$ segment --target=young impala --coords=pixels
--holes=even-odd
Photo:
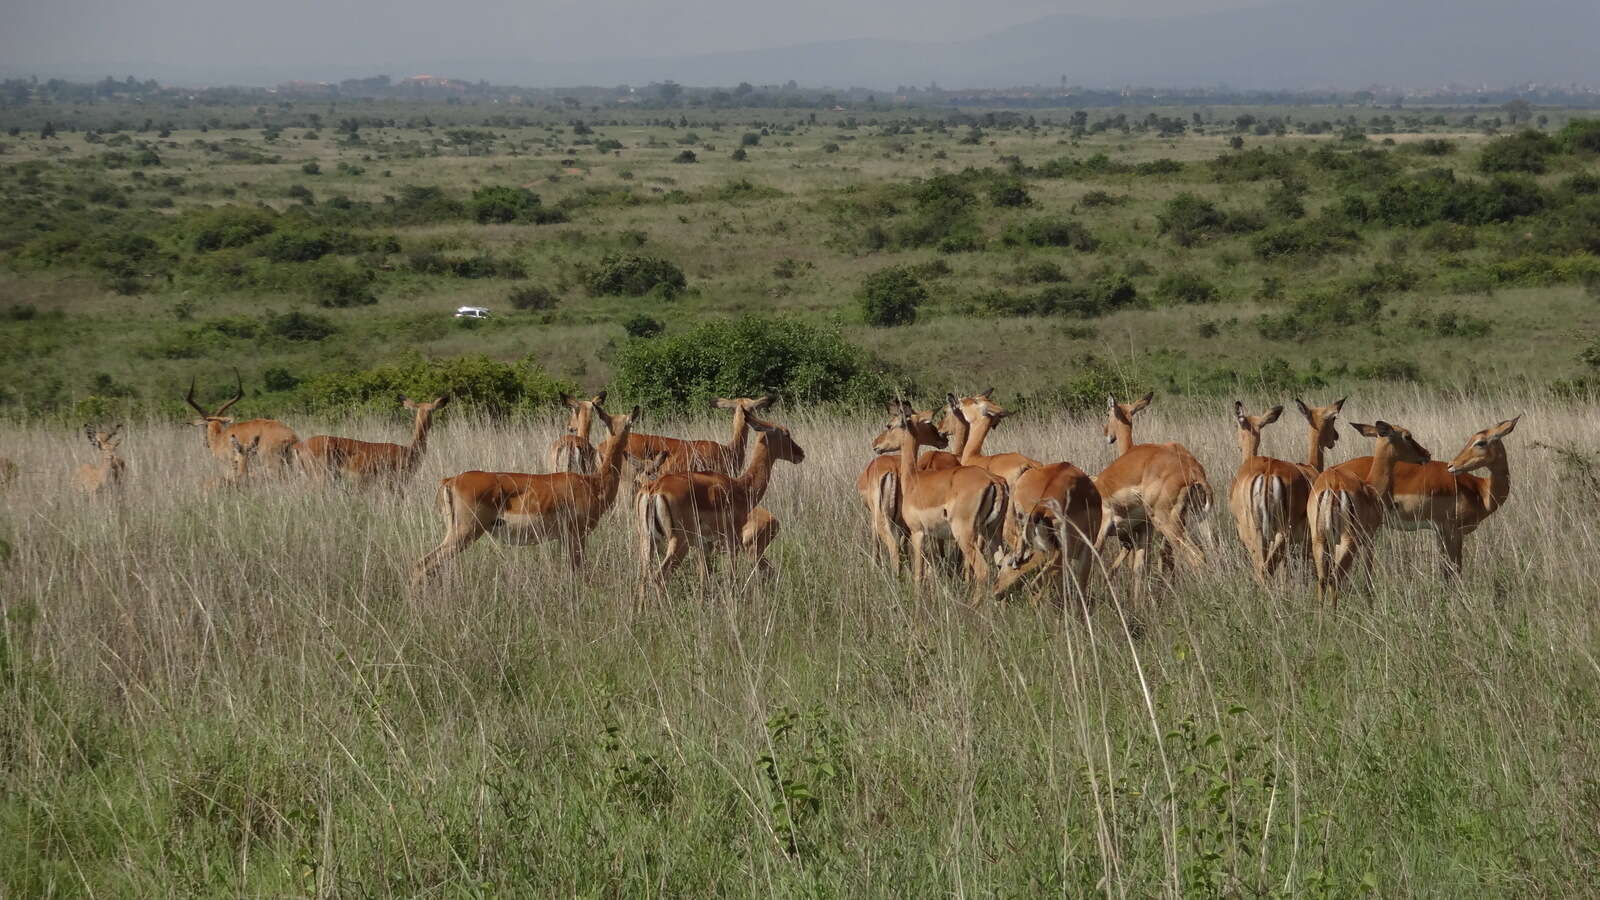
[[[1205,555],[1189,536],[1190,522],[1208,514],[1213,496],[1204,469],[1183,444],[1134,444],[1132,419],[1151,404],[1153,392],[1132,404],[1121,404],[1108,394],[1107,421],[1103,429],[1108,444],[1118,445],[1119,457],[1094,479],[1104,502],[1100,528],[1095,545],[1098,550],[1104,547],[1105,538],[1115,529],[1126,548],[1111,568],[1115,570],[1131,546],[1135,573],[1143,570],[1152,528],[1166,540],[1162,550],[1162,563],[1170,565],[1173,545],[1182,551],[1187,559],[1197,565],[1204,564]]]
[[[225,489],[242,487],[249,479],[250,467],[259,449],[260,437],[258,434],[249,444],[241,443],[237,437],[230,437],[230,471],[225,475],[208,480],[205,484],[206,489],[215,491]]]
[[[1234,403],[1242,461],[1229,493],[1229,501],[1240,536],[1250,554],[1257,579],[1265,585],[1290,550],[1303,554],[1308,548],[1307,509],[1312,483],[1323,468],[1323,453],[1337,444],[1336,419],[1344,400],[1322,407],[1311,408],[1296,398],[1296,406],[1308,422],[1310,442],[1307,463],[1297,464],[1258,455],[1261,429],[1277,420],[1282,407],[1275,407],[1260,417],[1246,416],[1242,403]]]
[[[872,528],[892,567],[898,570],[907,530],[899,511],[898,447],[896,451],[877,454],[857,479],[857,491],[868,511]],[[945,457],[949,458],[949,467],[960,463],[949,453],[940,453],[936,458],[931,450],[918,461],[919,468],[947,467]],[[932,413],[927,411],[913,411],[912,417],[922,424],[931,427]],[[885,430],[893,428],[898,420],[899,405],[889,404],[890,421],[884,426]],[[938,448],[948,447],[948,435],[941,432],[929,445]],[[947,413],[946,422],[959,419],[959,415]],[[960,430],[965,432],[964,420]]]
[[[977,590],[987,583],[991,573],[984,554],[998,542],[1000,527],[1006,515],[1008,495],[1004,480],[980,468],[966,466],[924,471],[917,466],[917,448],[923,445],[937,445],[943,438],[929,423],[916,419],[910,406],[902,404],[895,421],[874,440],[873,449],[880,454],[899,449],[898,494],[900,515],[907,528],[914,584],[920,589],[926,572],[926,538],[954,540]],[[948,394],[947,406],[956,411],[960,401]]]
[[[1447,578],[1461,575],[1464,539],[1500,508],[1508,498],[1511,490],[1509,466],[1501,439],[1513,431],[1520,416],[1474,434],[1461,454],[1450,465],[1437,461],[1418,466],[1402,460],[1394,467],[1392,499],[1387,516],[1388,525],[1407,531],[1433,530],[1442,553],[1442,572]],[[1360,457],[1334,467],[1357,478],[1367,478],[1373,457]],[[1467,474],[1478,469],[1488,469],[1488,477]],[[1481,459],[1468,451],[1482,451]]]
[[[353,484],[366,485],[380,482],[397,487],[413,474],[425,453],[434,412],[449,404],[449,395],[441,395],[433,401],[417,402],[407,397],[401,397],[403,406],[415,412],[412,440],[408,445],[366,441],[322,435],[309,438],[297,445],[296,450],[303,471],[316,476],[338,475]]]
[[[111,493],[121,488],[127,465],[116,451],[122,440],[121,435],[122,426],[118,424],[109,431],[100,431],[89,425],[84,425],[84,433],[88,441],[101,455],[100,463],[79,465],[75,475],[75,484],[80,491],[87,493]]]
[[[243,397],[242,379],[236,369],[236,395],[208,414],[194,399],[195,385],[193,378],[185,400],[200,416],[192,423],[202,429],[203,442],[217,460],[225,464],[230,464],[232,452],[230,438],[236,437],[242,442],[248,443],[259,437],[260,454],[276,464],[285,467],[293,463],[298,436],[292,429],[280,421],[268,419],[255,419],[236,423],[233,418],[222,415]]]
[[[565,546],[570,567],[575,571],[582,566],[585,539],[615,500],[622,464],[623,451],[632,421],[640,414],[636,406],[629,415],[609,415],[598,409],[595,414],[607,425],[610,435],[600,448],[601,461],[599,471],[591,475],[568,473],[539,474],[469,471],[442,480],[436,497],[447,527],[444,540],[413,566],[412,584],[419,587],[441,566],[489,533],[510,543],[529,544],[559,539]]]
[[[652,584],[662,589],[672,573],[692,548],[701,550],[700,571],[704,582],[707,557],[715,548],[732,556],[747,547],[757,554],[757,566],[762,566],[759,553],[776,533],[776,520],[758,506],[770,483],[774,463],[780,460],[796,464],[803,463],[805,454],[786,428],[750,418],[749,425],[758,432],[756,447],[744,471],[735,477],[709,472],[670,472],[646,484],[635,498],[641,572],[640,595]]]
[[[1391,501],[1397,462],[1421,464],[1430,462],[1430,453],[1413,439],[1408,430],[1378,420],[1373,425],[1351,424],[1357,432],[1375,440],[1372,462],[1364,479],[1340,468],[1327,469],[1316,478],[1310,495],[1308,521],[1317,580],[1317,599],[1337,606],[1338,590],[1356,562],[1369,567],[1375,533],[1383,523],[1386,509]]]
[[[1004,593],[1023,579],[1037,572],[1049,578],[1053,591],[1062,588],[1060,574],[1070,573],[1080,599],[1087,605],[1087,583],[1095,556],[1094,541],[1101,528],[1102,498],[1092,478],[1072,463],[1061,462],[1023,471],[1011,493],[1011,503],[1019,524],[1011,538],[1009,552],[996,553],[1001,572],[995,593]]]
[[[552,472],[572,472],[582,474],[593,474],[596,466],[596,452],[590,440],[595,409],[604,403],[607,392],[602,391],[587,401],[562,393],[559,398],[572,411],[565,432],[553,442],[547,454],[547,469]]]
[[[964,445],[961,455],[961,464],[982,468],[1004,479],[1013,489],[1022,474],[1044,464],[1036,460],[1017,452],[983,455],[984,444],[989,434],[1010,412],[992,401],[990,397],[994,389],[990,388],[984,392],[961,402],[961,414],[966,420],[972,422],[971,433]]]

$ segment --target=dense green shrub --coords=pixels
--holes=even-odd
[[[513,308],[520,310],[548,310],[556,308],[559,304],[560,300],[559,296],[547,287],[540,285],[528,285],[513,289],[508,296],[508,301]]]
[[[265,326],[267,333],[291,341],[301,342],[308,341],[320,341],[336,333],[337,329],[330,319],[313,314],[294,310],[279,314],[269,314],[266,318]]]
[[[1007,316],[1056,316],[1081,319],[1096,318],[1136,304],[1140,299],[1136,288],[1126,274],[1106,272],[1092,278],[1086,283],[1077,285],[1061,283],[1052,284],[1031,295],[1013,295],[998,291],[983,293],[974,298],[970,306],[980,314]]]
[[[1314,221],[1294,223],[1267,230],[1255,236],[1251,242],[1251,251],[1259,258],[1267,261],[1289,258],[1315,258],[1331,253],[1348,251],[1359,245],[1360,239],[1355,232],[1332,221],[1323,219]]]
[[[1033,201],[1020,179],[1016,178],[1002,178],[994,181],[989,185],[988,194],[991,206],[1007,208],[1014,208],[1031,206]]]
[[[586,273],[585,282],[589,293],[599,296],[640,296],[654,294],[668,298],[675,296],[685,288],[687,283],[683,271],[671,261],[657,257],[638,254],[621,253],[606,255],[598,265]]]
[[[1479,156],[1478,169],[1483,172],[1492,174],[1505,173],[1521,173],[1540,174],[1548,169],[1548,157],[1559,150],[1556,141],[1541,132],[1529,129],[1513,136],[1504,137],[1491,142],[1484,147]]]
[[[311,265],[304,272],[302,283],[309,296],[322,307],[340,308],[375,304],[378,300],[373,290],[373,272],[363,267],[325,259]]]
[[[1600,153],[1600,119],[1575,118],[1569,121],[1557,135],[1556,140],[1561,148],[1569,153],[1585,152],[1590,153]]]
[[[1081,205],[1087,208],[1097,208],[1123,204],[1127,201],[1126,197],[1114,195],[1102,190],[1092,190],[1085,193],[1080,200]]]
[[[1300,166],[1296,157],[1284,151],[1270,151],[1257,147],[1246,151],[1222,154],[1213,159],[1209,165],[1216,180],[1223,182],[1249,182],[1270,179],[1279,179],[1294,175]]]
[[[911,324],[915,321],[918,307],[928,299],[928,292],[921,282],[907,267],[894,266],[869,274],[864,280],[858,295],[865,320],[869,325],[885,327]]]
[[[268,209],[229,205],[195,211],[184,216],[176,226],[179,233],[189,235],[189,242],[194,250],[203,252],[246,246],[274,231],[277,226],[277,215]]]
[[[860,407],[879,404],[899,394],[914,393],[903,379],[837,334],[788,319],[748,317],[740,320],[711,322],[685,332],[626,342],[617,355],[612,393],[656,413],[707,409],[715,397],[774,395],[796,405],[826,403]]]
[[[1343,328],[1362,322],[1374,322],[1382,308],[1382,302],[1375,294],[1362,297],[1341,289],[1335,288],[1316,291],[1295,302],[1290,310],[1278,315],[1264,314],[1257,319],[1256,325],[1261,336],[1270,340],[1302,340],[1325,334],[1331,330]]]
[[[1401,149],[1404,151],[1421,155],[1438,157],[1451,155],[1456,149],[1456,144],[1448,140],[1437,138],[1429,138],[1405,144]]]
[[[275,262],[308,262],[317,260],[333,251],[333,244],[326,233],[314,231],[280,231],[271,235],[262,243],[261,252],[266,258]]]
[[[683,164],[691,164],[697,162],[697,155],[691,150],[685,149],[678,154],[673,160],[673,162]]]
[[[558,210],[544,208],[538,195],[524,188],[503,186],[487,186],[476,189],[466,206],[472,218],[479,223],[499,223],[526,222],[538,224],[547,224],[565,220],[565,214]]]
[[[1067,275],[1056,262],[1045,260],[1038,260],[1024,263],[1018,266],[1006,279],[1012,282],[1022,284],[1038,284],[1059,283],[1067,280]]]
[[[664,323],[646,314],[636,314],[623,321],[623,329],[630,337],[639,338],[651,338],[659,335],[664,332],[666,327]]]
[[[1411,177],[1392,180],[1379,191],[1373,206],[1373,215],[1379,221],[1389,226],[1418,228],[1442,221],[1474,226],[1507,221],[1537,212],[1545,207],[1546,199],[1541,189],[1531,180],[1501,176],[1487,183],[1458,181],[1450,169],[1436,169]]]
[[[448,394],[455,408],[469,408],[490,416],[503,417],[514,413],[544,416],[562,393],[577,393],[577,385],[551,377],[530,357],[511,365],[479,355],[430,360],[414,354],[396,363],[365,370],[324,374],[306,379],[295,392],[299,403],[312,412],[344,412],[360,410],[392,412],[398,396],[431,397]]]
[[[1168,200],[1157,215],[1158,230],[1160,234],[1167,235],[1180,246],[1193,246],[1229,231],[1229,217],[1211,202],[1186,191]]]
[[[417,225],[464,218],[466,213],[465,206],[447,195],[442,188],[435,186],[403,185],[396,199],[388,205],[387,218],[395,224]]]
[[[1001,238],[1002,243],[1008,246],[1054,247],[1069,248],[1083,252],[1092,252],[1099,247],[1099,241],[1085,228],[1073,220],[1062,218],[1046,217],[1015,224],[1006,229]]]
[[[1214,283],[1195,273],[1184,271],[1176,271],[1163,276],[1158,282],[1154,292],[1157,299],[1167,303],[1198,304],[1217,302],[1220,298],[1220,292]]]
[[[980,249],[984,240],[975,213],[976,196],[968,187],[971,176],[939,174],[925,180],[912,188],[913,213],[896,231],[896,243],[903,247],[934,247],[943,252],[962,252]]]

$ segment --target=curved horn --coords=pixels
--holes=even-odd
[[[220,407],[211,415],[219,417],[244,396],[242,384],[242,377],[237,368],[235,368],[236,380],[236,392],[235,396]]]
[[[209,417],[208,413],[196,403],[194,396],[195,386],[195,380],[192,376],[191,384],[185,399],[188,404],[202,417]]]

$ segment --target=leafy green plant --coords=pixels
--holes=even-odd
[[[921,282],[907,267],[894,266],[869,274],[864,280],[858,294],[864,319],[868,324],[880,327],[907,325],[916,321],[918,307],[928,300],[928,292]]]

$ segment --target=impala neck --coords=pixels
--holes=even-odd
[[[1324,470],[1325,466],[1324,457],[1324,449],[1319,428],[1314,426],[1309,428],[1309,448],[1307,456],[1307,464],[1313,469],[1319,472]]]
[[[902,432],[898,475],[902,488],[902,497],[910,484],[915,480],[917,473],[917,453],[919,444],[914,434],[907,428]],[[961,426],[963,430],[962,441],[966,441],[965,426]]]
[[[746,454],[746,448],[749,430],[746,410],[740,405],[735,408],[733,416],[732,435],[728,447],[731,458],[731,465],[729,472],[738,470],[744,465]]]
[[[752,508],[761,501],[769,484],[773,463],[768,442],[764,434],[757,438],[754,450],[747,466],[737,480],[746,495],[748,506]]]
[[[1119,457],[1128,453],[1133,447],[1133,429],[1131,421],[1126,422],[1114,418],[1111,423],[1111,428],[1118,450]]]
[[[1487,488],[1484,504],[1486,511],[1493,512],[1506,501],[1511,491],[1511,483],[1508,459],[1502,449],[1492,457],[1487,467],[1488,471]]]
[[[601,461],[599,471],[594,477],[600,479],[602,503],[607,507],[613,502],[621,476],[622,463],[627,443],[627,436],[611,435],[603,442],[600,448]]]
[[[421,456],[426,449],[428,435],[431,429],[431,422],[432,410],[418,409],[414,424],[413,437],[409,449],[412,456]]]
[[[1260,439],[1259,432],[1241,427],[1238,431],[1238,441],[1243,462],[1259,455]]]
[[[223,443],[223,436],[226,426],[219,421],[207,418],[205,425],[207,444],[214,449]]]
[[[961,450],[959,455],[963,464],[970,464],[973,460],[981,455],[985,440],[994,427],[995,419],[987,414],[980,414],[978,422],[975,427],[971,427],[969,433],[963,441]]]
[[[958,417],[951,413],[946,414],[953,419],[949,429],[949,451],[959,458],[964,457],[971,434],[971,425],[964,417]]]
[[[1379,440],[1375,445],[1372,463],[1368,473],[1368,482],[1379,496],[1387,502],[1392,498],[1394,470],[1396,460],[1396,453],[1391,443],[1387,440]]]

